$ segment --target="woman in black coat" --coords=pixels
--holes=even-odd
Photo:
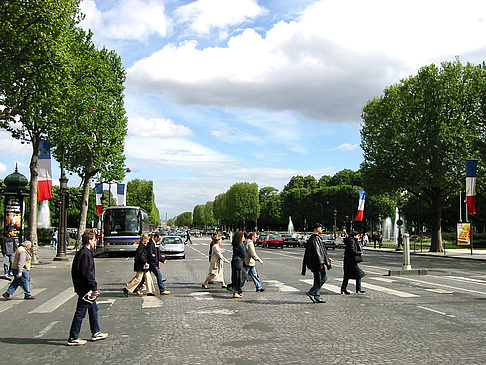
[[[148,295],[154,295],[154,290],[155,290],[149,269],[148,258],[148,249],[147,245],[149,241],[150,237],[146,234],[142,234],[140,239],[140,243],[136,251],[134,261],[134,270],[136,273],[135,277],[129,282],[123,290],[124,295],[128,297],[128,293],[134,293],[137,295],[143,295],[142,291],[136,290],[136,289],[143,279],[146,284]]]
[[[350,237],[347,237],[344,241],[345,245],[344,258],[344,267],[343,265],[344,272],[343,281],[341,287],[341,294],[349,295],[351,293],[347,291],[347,287],[349,279],[356,279],[356,293],[364,293],[361,287],[361,278],[366,275],[357,263],[362,262],[362,251],[358,239],[358,232],[353,231]]]

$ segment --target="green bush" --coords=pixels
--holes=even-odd
[[[38,228],[37,230],[38,238],[38,242],[39,246],[44,245],[49,245],[51,241],[51,229],[45,228]]]

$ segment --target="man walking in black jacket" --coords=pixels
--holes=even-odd
[[[325,300],[320,299],[320,290],[322,286],[327,280],[327,274],[326,269],[331,269],[331,263],[334,262],[327,254],[327,250],[320,234],[322,234],[322,225],[317,222],[314,226],[314,232],[308,240],[305,247],[305,252],[302,267],[302,275],[305,275],[307,268],[313,272],[314,279],[313,286],[306,294],[314,303],[325,303]]]
[[[90,327],[92,335],[91,341],[104,340],[109,334],[100,332],[98,321],[98,307],[96,301],[96,297],[100,294],[97,288],[97,283],[95,277],[95,265],[92,250],[95,246],[96,242],[96,237],[93,232],[87,231],[82,235],[82,247],[76,254],[73,260],[71,274],[75,292],[78,294],[77,306],[69,333],[68,345],[73,346],[84,345],[87,341],[79,338],[82,322],[88,311]]]

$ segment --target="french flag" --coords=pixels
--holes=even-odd
[[[124,184],[117,184],[117,206],[125,206],[126,204],[126,185]]]
[[[466,159],[466,198],[467,214],[476,214],[475,200],[476,190],[476,178],[478,159]]]
[[[103,195],[103,183],[101,183],[95,187],[96,199],[97,216],[101,216],[103,211],[103,206],[101,200],[101,199]]]
[[[363,220],[365,201],[366,193],[364,190],[360,189],[359,190],[359,200],[358,209],[357,213],[355,217],[355,221],[361,221]]]
[[[37,164],[38,195],[38,201],[48,200],[52,198],[52,179],[51,164],[50,141],[40,141],[39,146],[39,156]]]

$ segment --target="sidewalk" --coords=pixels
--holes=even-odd
[[[409,254],[419,256],[442,257],[450,258],[463,259],[486,261],[486,249],[473,249],[473,253],[471,256],[471,251],[469,248],[453,249],[448,249],[444,252],[441,253],[437,252],[430,252],[425,250],[421,253],[420,250],[413,251],[413,247],[412,246]],[[373,246],[366,246],[362,249],[366,250],[386,252],[399,254],[403,256],[403,251],[397,251],[393,248],[373,248]]]

